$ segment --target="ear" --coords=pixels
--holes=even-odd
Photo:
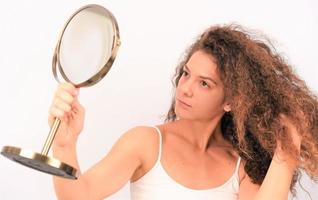
[[[225,112],[230,112],[231,110],[231,105],[229,103],[225,103],[224,107],[223,108]]]

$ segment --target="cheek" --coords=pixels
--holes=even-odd
[[[210,113],[218,112],[223,110],[223,106],[222,108],[223,102],[223,98],[222,94],[218,93],[211,93],[213,94],[205,95],[200,96],[200,97],[197,102],[198,102],[198,109],[203,112]]]

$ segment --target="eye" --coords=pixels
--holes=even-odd
[[[201,81],[201,85],[208,88],[210,87],[205,81]]]
[[[188,72],[184,70],[183,69],[182,76],[187,76],[188,74]]]

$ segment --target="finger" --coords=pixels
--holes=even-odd
[[[54,101],[52,106],[64,112],[70,112],[71,110],[71,106],[59,98],[57,96],[54,100]]]
[[[74,98],[68,91],[63,90],[58,92],[57,92],[55,96],[56,97],[57,97],[67,103],[70,104],[73,102]]]
[[[59,85],[58,90],[59,91],[66,91],[73,95],[79,94],[78,93],[79,89],[78,89],[73,85],[71,83],[65,82],[67,83],[63,83]]]
[[[56,119],[58,119],[62,121],[63,122],[68,123],[69,117],[64,113],[65,114],[61,117],[56,117],[55,115],[57,114],[50,114],[49,120],[48,121],[48,125],[51,127]]]
[[[65,112],[55,107],[51,107],[50,111],[50,115],[54,118],[55,117],[56,118],[60,118],[61,119],[63,117],[64,113]]]

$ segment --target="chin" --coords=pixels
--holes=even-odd
[[[205,121],[209,121],[215,117],[216,116],[204,116],[200,115],[202,116],[195,115],[192,113],[186,112],[185,113],[183,109],[179,110],[176,108],[175,107],[176,120],[180,120],[180,119],[184,120]]]
[[[191,113],[186,113],[181,111],[180,113],[177,108],[176,110],[175,108],[176,119],[191,120],[195,119]]]

